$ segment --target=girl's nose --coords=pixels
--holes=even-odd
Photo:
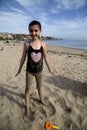
[[[33,31],[32,34],[35,35],[35,31]]]

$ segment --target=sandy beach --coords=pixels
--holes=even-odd
[[[44,99],[47,104],[47,106],[43,106],[43,105],[39,103],[39,98],[38,93],[36,87],[35,80],[34,80],[32,88],[32,90],[30,98],[30,114],[29,118],[24,117],[24,102],[25,83],[26,65],[26,61],[25,63],[22,70],[20,75],[18,77],[14,77],[17,72],[19,65],[20,60],[22,53],[23,48],[23,44],[11,43],[6,44],[1,41],[0,42],[0,130],[45,130],[44,128],[44,124],[46,121],[50,121],[53,125],[60,126],[58,127],[62,130],[87,130],[87,50],[74,49],[70,48],[60,47],[51,46],[47,46],[47,51],[49,56],[51,68],[54,73],[54,75],[50,74],[44,62],[43,79],[43,94],[45,98],[46,99]]]

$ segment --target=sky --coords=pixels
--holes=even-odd
[[[58,38],[68,39],[87,40],[87,0],[0,0],[0,32],[17,33],[26,34],[30,33],[28,31],[28,25],[32,20],[36,20],[40,21],[42,26],[42,30],[41,35],[46,36],[50,36]]]

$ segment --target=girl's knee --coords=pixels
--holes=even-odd
[[[27,88],[25,89],[25,93],[30,94],[30,90],[31,89]]]

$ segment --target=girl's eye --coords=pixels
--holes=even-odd
[[[38,32],[38,30],[35,30],[35,32]]]
[[[38,30],[36,29],[34,30],[30,30],[31,34],[33,32],[38,32]]]

